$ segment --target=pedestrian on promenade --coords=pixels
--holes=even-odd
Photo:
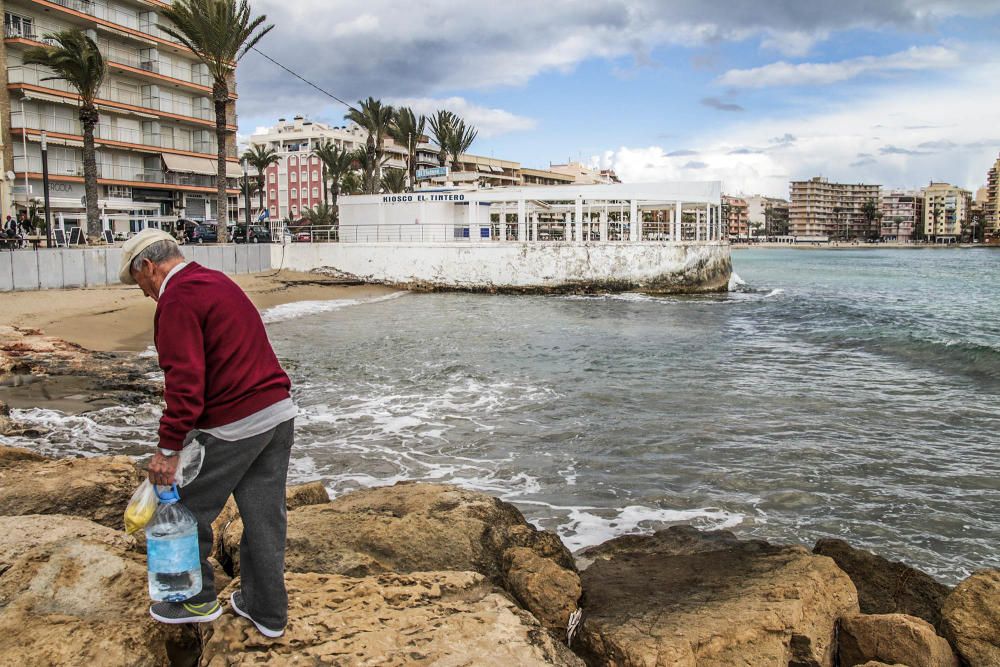
[[[203,585],[202,591],[184,602],[157,602],[149,608],[153,618],[164,623],[210,622],[223,613],[215,591],[212,567],[207,560],[212,544],[212,525],[231,493],[235,498],[245,525],[240,547],[241,588],[229,598],[234,612],[251,620],[264,636],[281,637],[286,626],[288,601],[284,581],[286,522],[285,489],[296,409],[290,397],[290,381],[274,354],[259,313],[243,291],[224,274],[185,260],[174,238],[162,230],[147,229],[125,242],[119,277],[124,284],[138,284],[146,296],[158,302],[154,318],[154,341],[165,378],[165,406],[159,425],[159,444],[147,472],[151,483],[169,486],[174,480],[180,449],[195,438],[204,446],[205,454],[201,473],[181,490],[181,501],[197,518]]]

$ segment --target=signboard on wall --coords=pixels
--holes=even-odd
[[[436,167],[434,168],[425,168],[416,170],[416,177],[418,180],[423,179],[427,179],[435,177],[446,176],[448,175],[448,167]]]

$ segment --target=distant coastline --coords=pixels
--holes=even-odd
[[[879,243],[875,244],[835,242],[823,243],[784,243],[765,242],[752,244],[742,243],[731,243],[732,250],[758,249],[784,249],[807,250],[869,250],[892,249],[904,250],[947,249],[970,249],[983,248],[1000,250],[1000,245],[978,243],[972,244],[967,243],[945,244],[915,243]]]

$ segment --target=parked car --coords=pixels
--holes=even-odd
[[[298,242],[311,242],[312,236],[310,231],[300,231],[295,235],[294,239]]]
[[[187,243],[211,243],[218,242],[218,233],[216,225],[204,224],[199,224],[185,230],[185,239]]]
[[[249,243],[271,243],[271,236],[269,230],[265,227],[260,225],[250,225]],[[236,225],[232,232],[232,239],[234,243],[241,243],[248,242],[245,225]]]

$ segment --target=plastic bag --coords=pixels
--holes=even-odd
[[[153,516],[158,505],[158,500],[155,488],[147,478],[134,492],[124,514],[124,520],[127,534],[132,534],[144,528]]]
[[[184,447],[179,455],[179,460],[175,475],[174,482],[178,487],[183,487],[195,479],[199,473],[204,459],[204,447],[196,438]]]

